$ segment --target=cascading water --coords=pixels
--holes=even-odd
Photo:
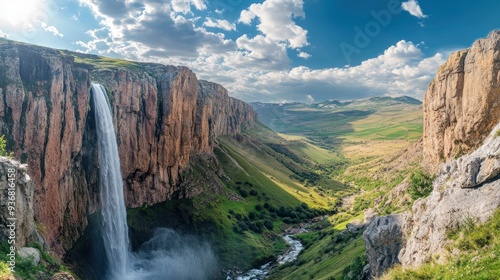
[[[108,279],[124,279],[127,272],[127,266],[129,262],[129,245],[128,230],[126,218],[126,211],[123,192],[123,184],[120,167],[117,144],[109,103],[106,96],[106,92],[103,86],[98,84],[92,84],[97,131],[100,178],[100,183],[102,210],[102,231],[105,251],[109,266],[108,271],[109,274]]]
[[[98,84],[92,84],[97,131],[100,177],[100,183],[102,210],[102,235],[108,266],[108,275],[105,279],[114,280],[199,280],[208,279],[214,272],[216,265],[214,253],[209,245],[192,236],[181,235],[170,229],[157,229],[150,240],[143,244],[138,252],[130,252],[127,223],[119,156],[110,107],[105,88]]]

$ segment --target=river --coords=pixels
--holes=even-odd
[[[260,280],[265,279],[268,274],[275,268],[280,265],[296,260],[301,251],[305,248],[300,241],[292,238],[292,235],[288,234],[282,237],[290,246],[288,250],[283,254],[278,257],[276,261],[270,262],[265,264],[258,268],[249,271],[245,273],[234,278],[230,276],[227,277],[227,280]]]

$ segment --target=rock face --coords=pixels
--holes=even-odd
[[[34,194],[34,185],[26,170],[26,165],[5,157],[0,157],[0,241],[8,241],[11,231],[8,227],[15,217],[15,245],[18,247],[23,247],[29,242],[36,241],[40,242],[40,238],[35,225],[33,204]],[[13,183],[15,187],[15,200],[10,200],[12,187],[11,189],[8,183]],[[8,203],[10,201],[15,202],[15,209],[12,213],[8,207],[13,205]],[[9,177],[9,174],[15,174],[15,177]],[[14,179],[11,181],[8,179]]]
[[[372,275],[378,276],[395,263],[399,263],[407,267],[416,267],[429,261],[436,255],[438,261],[444,261],[449,253],[445,248],[448,243],[446,232],[456,228],[470,220],[484,223],[500,206],[500,181],[498,177],[500,173],[500,138],[496,133],[500,128],[499,123],[490,134],[483,145],[472,153],[442,165],[437,177],[433,184],[433,191],[428,198],[418,200],[414,203],[411,213],[400,215],[390,215],[386,217],[378,217],[371,222],[363,236],[365,241]],[[385,244],[402,244],[400,250],[395,247],[383,250]]]
[[[373,220],[364,234],[371,274],[377,277],[393,264],[400,263],[405,267],[416,267],[433,259],[444,262],[451,253],[445,249],[448,242],[446,232],[456,228],[470,220],[484,223],[500,206],[500,132],[500,71],[500,31],[494,31],[487,38],[475,42],[471,49],[453,53],[447,63],[440,67],[438,75],[430,85],[424,101],[424,163],[437,166],[441,161],[448,160],[437,170],[437,177],[433,184],[433,190],[429,197],[417,200],[413,205],[411,213],[399,215],[391,215]],[[395,244],[402,244],[401,249],[381,250],[372,244]],[[466,152],[471,152],[456,159],[449,159]],[[380,223],[381,218],[386,222]]]
[[[377,277],[394,264],[399,262],[398,259],[398,255],[401,249],[403,240],[401,233],[401,221],[406,217],[401,215],[391,215],[393,216],[377,217],[372,220],[363,234],[366,246],[368,260],[370,267],[371,274]]]
[[[445,248],[447,242],[446,231],[456,228],[470,219],[479,222],[485,222],[495,211],[500,205],[500,180],[496,179],[500,172],[500,138],[496,133],[500,128],[500,123],[492,131],[482,146],[472,153],[442,165],[437,177],[433,185],[434,190],[428,198],[416,201],[412,208],[412,215],[402,222],[402,231],[407,235],[406,244],[399,255],[400,262],[406,266],[418,266],[431,259],[432,255],[446,255]]]
[[[427,165],[437,166],[441,162],[472,151],[480,145],[491,130],[500,120],[500,31],[492,31],[487,38],[476,41],[470,49],[453,53],[446,63],[440,67],[436,76],[430,85],[424,99],[424,157]]]
[[[212,153],[215,137],[222,135],[236,135],[244,126],[251,126],[256,119],[256,115],[249,105],[228,96],[226,90],[220,85],[198,80],[189,68],[118,61],[116,65],[96,56],[78,54],[22,44],[0,39],[0,134],[6,135],[8,146],[21,161],[26,161],[35,186],[34,203],[35,220],[47,229],[44,235],[50,247],[60,253],[70,248],[76,239],[80,236],[87,225],[86,215],[93,213],[100,208],[95,122],[90,87],[91,83],[100,83],[106,87],[111,104],[117,135],[127,207],[148,205],[179,197],[184,197],[191,192],[181,188],[179,175],[181,170],[187,167],[192,156]]]

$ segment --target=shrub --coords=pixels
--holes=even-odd
[[[0,137],[0,156],[5,156],[9,157],[12,156],[12,153],[7,152],[6,147],[6,142],[5,137],[6,136],[2,135]]]
[[[246,190],[242,189],[239,190],[240,195],[244,198],[248,196],[248,192]]]
[[[429,196],[433,189],[433,188],[432,184],[434,179],[431,175],[424,172],[420,170],[418,170],[418,171],[412,174],[410,178],[410,184],[409,189],[408,189],[412,199],[415,200]]]
[[[273,222],[271,220],[267,219],[264,221],[264,225],[267,229],[272,230],[274,227]]]
[[[248,216],[250,220],[255,220],[256,218],[256,214],[254,212],[250,212]]]

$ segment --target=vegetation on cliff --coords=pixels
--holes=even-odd
[[[434,279],[497,279],[500,274],[500,237],[497,235],[500,230],[500,209],[493,216],[486,224],[477,224],[478,220],[466,219],[459,228],[453,230],[449,230],[448,236],[454,242],[449,245],[449,250],[454,253],[449,256],[442,256],[416,269],[404,268],[397,266],[381,278],[381,280]]]

